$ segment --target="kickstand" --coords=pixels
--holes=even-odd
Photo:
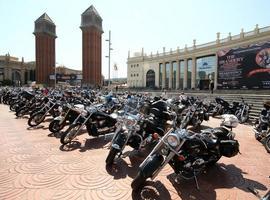
[[[196,185],[197,190],[200,190],[198,183],[197,178],[195,174],[195,170],[193,173],[194,174],[194,178]]]

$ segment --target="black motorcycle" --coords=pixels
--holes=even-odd
[[[198,100],[194,103],[194,104],[189,107],[186,113],[183,117],[181,121],[180,128],[183,129],[187,128],[188,125],[192,125],[195,129],[199,127],[203,121],[204,120],[208,121],[209,120],[209,116],[207,112],[206,113],[206,109],[203,105],[202,101]]]
[[[106,159],[106,165],[108,166],[112,165],[116,156],[120,157],[123,153],[123,151],[126,145],[130,146],[136,150],[140,150],[150,144],[154,143],[157,139],[157,135],[162,136],[166,130],[166,126],[170,125],[166,122],[171,119],[171,115],[167,111],[167,106],[165,101],[160,100],[153,102],[147,102],[143,107],[145,108],[140,108],[140,106],[136,106],[137,110],[127,105],[124,107],[125,111],[118,115],[116,129],[111,144],[110,150]],[[144,111],[144,114],[139,114],[138,110]],[[140,102],[137,103],[140,104]]]
[[[238,119],[232,115],[226,115],[222,123],[222,127],[207,130],[199,134],[197,133],[192,133],[186,129],[172,128],[161,138],[159,142],[139,167],[139,172],[132,182],[131,187],[135,190],[143,186],[147,178],[154,179],[163,168],[168,164],[171,166],[179,178],[190,179],[195,179],[198,189],[199,187],[197,181],[197,175],[201,173],[207,166],[212,165],[218,161],[221,156],[232,157],[236,155],[239,151],[239,144],[237,140],[234,140],[234,133],[231,131],[232,127],[236,127]]]
[[[268,102],[264,102],[264,107],[261,112],[259,118],[255,121],[253,130],[255,134],[255,138],[263,143],[267,151],[270,153],[270,101],[266,101]]]
[[[58,108],[60,107],[61,103],[57,101],[53,101],[49,99],[47,103],[40,109],[42,110],[40,110],[35,113],[31,115],[28,121],[28,125],[31,127],[37,126],[37,125],[41,124],[48,115],[55,117],[59,115],[60,114],[60,110]]]
[[[102,109],[102,105],[98,104],[100,105],[92,105],[89,107],[84,108],[84,105],[77,109],[78,113],[76,118],[74,119],[74,116],[72,116],[74,120],[70,125],[66,131],[61,135],[60,142],[64,145],[70,143],[79,133],[81,129],[85,126],[86,126],[89,135],[94,136],[96,136],[108,134],[115,131],[115,126],[116,120],[113,114],[109,115],[101,111]]]

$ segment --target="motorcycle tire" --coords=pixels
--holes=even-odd
[[[60,140],[61,144],[65,145],[66,144],[71,143],[74,138],[75,138],[77,134],[76,134],[81,125],[79,124],[74,124],[76,125],[71,125],[61,136]]]
[[[244,113],[242,117],[241,115],[239,122],[241,123],[244,123],[248,121],[249,117],[249,113]]]
[[[28,108],[22,107],[24,108],[19,108],[21,109],[17,110],[16,115],[17,117],[21,117],[24,116],[27,111]]]
[[[147,178],[151,177],[156,170],[162,163],[164,159],[163,158],[161,155],[156,155],[144,165],[142,169],[140,169],[138,173],[134,179],[133,180],[131,184],[132,189],[135,190],[141,189],[144,185],[147,179]]]
[[[61,121],[57,120],[52,120],[54,121],[50,122],[49,127],[49,131],[53,133],[56,133],[63,129],[65,125],[64,126],[64,122],[61,126],[59,123]]]
[[[144,185],[144,184],[146,181],[148,177],[144,177],[142,173],[140,172],[142,171],[139,171],[135,178],[133,180],[131,184],[132,189],[136,191],[137,190],[141,189]]]
[[[268,153],[270,153],[270,135],[269,135],[265,138],[265,142],[264,145]]]
[[[119,151],[119,150],[116,149],[112,147],[110,150],[105,162],[106,162],[106,163],[107,166],[111,166],[113,163],[116,156]]]
[[[206,166],[209,167],[214,166],[218,161],[221,157],[222,156],[218,156],[216,160],[213,160],[207,163]]]
[[[255,139],[259,141],[263,140],[262,139],[262,137],[261,137],[259,132],[255,132]]]
[[[43,112],[38,112],[34,114],[29,118],[28,123],[29,126],[32,127],[36,126],[43,122],[45,118],[45,113]]]
[[[11,111],[15,111],[17,103],[16,105],[16,103],[12,103],[11,105],[10,103],[10,109]]]

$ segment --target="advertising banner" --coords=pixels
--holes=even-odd
[[[218,89],[270,89],[270,42],[260,44],[256,44],[232,49],[225,49],[217,52],[218,60],[218,74],[217,78],[218,86],[217,84]]]

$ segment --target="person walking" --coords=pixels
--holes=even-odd
[[[213,94],[214,86],[214,81],[212,79],[210,82],[210,86],[211,94]]]

